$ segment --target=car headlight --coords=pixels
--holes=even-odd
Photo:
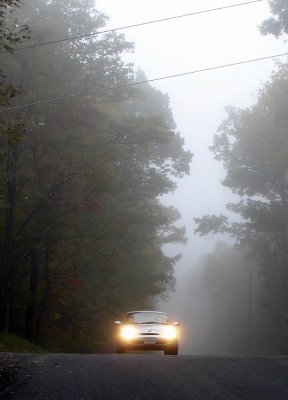
[[[120,335],[122,338],[128,340],[132,338],[136,335],[136,329],[134,327],[130,326],[123,326],[121,330]]]
[[[163,336],[168,339],[175,339],[177,336],[177,331],[175,327],[171,326],[168,326],[163,328]]]

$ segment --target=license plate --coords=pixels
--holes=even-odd
[[[144,344],[155,344],[155,339],[153,338],[144,338]]]

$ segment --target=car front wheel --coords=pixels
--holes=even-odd
[[[167,355],[178,355],[178,345],[174,345],[172,346],[166,347],[164,350],[164,354]]]
[[[116,350],[117,354],[124,354],[126,351],[124,347],[118,344],[117,345]]]

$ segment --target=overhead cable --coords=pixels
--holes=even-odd
[[[158,19],[135,24],[128,25],[116,28],[99,31],[81,35],[73,36],[57,40],[44,42],[23,47],[15,48],[14,51],[19,51],[48,45],[55,44],[67,41],[71,41],[99,35],[111,32],[116,31],[134,28],[142,26],[149,25],[161,22],[164,22],[172,20],[201,14],[218,11],[231,8],[247,5],[264,1],[265,0],[253,0],[244,2],[225,6],[193,12],[175,16]]]
[[[40,100],[33,102],[21,105],[4,108],[0,110],[2,112],[20,109],[37,105],[39,105],[76,98],[77,97],[81,97],[111,91],[119,89],[127,88],[143,84],[184,76],[225,68],[266,60],[279,57],[288,56],[288,53],[281,53],[283,54],[278,54],[262,57],[246,60],[236,62],[232,63],[209,67],[181,73],[154,78],[120,85],[107,88],[101,88],[93,90],[66,96],[43,100]]]

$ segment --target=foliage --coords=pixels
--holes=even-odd
[[[271,0],[268,2],[270,6],[271,12],[273,16],[263,21],[260,27],[261,33],[265,35],[267,34],[271,34],[278,38],[278,37],[288,33],[288,9],[286,0]]]
[[[0,53],[5,53],[6,52],[13,53],[13,46],[19,43],[28,38],[28,28],[26,24],[19,25],[17,19],[13,19],[12,17],[17,9],[21,3],[21,0],[0,0]],[[7,77],[3,73],[0,67],[0,106],[5,106],[9,105],[9,101],[16,96],[17,92],[17,88],[11,83],[7,83]]]
[[[3,212],[0,223],[4,233],[2,238],[1,303],[2,325],[8,329],[51,348],[64,351],[103,351],[103,344],[112,332],[112,321],[129,308],[151,306],[153,296],[163,295],[173,287],[173,267],[178,257],[166,257],[162,250],[163,244],[185,240],[185,229],[175,227],[174,223],[180,217],[176,209],[164,207],[159,200],[160,196],[175,189],[174,177],[180,177],[188,173],[191,154],[183,150],[183,142],[175,126],[167,97],[147,84],[140,88],[102,92],[69,100],[37,105],[5,113],[4,123],[16,127],[14,134],[7,136],[3,129],[0,162],[3,179],[0,184],[0,195]],[[133,49],[122,34],[108,33],[100,36],[84,38],[22,50],[7,55],[2,65],[10,80],[21,89],[21,95],[13,100],[13,105],[26,104],[39,99],[55,98],[95,89],[130,83],[137,79],[131,64],[122,62],[122,54]],[[18,20],[30,26],[30,45],[94,31],[104,26],[107,17],[95,9],[94,1],[33,0],[19,8]],[[9,191],[6,185],[7,179],[10,183]]]

